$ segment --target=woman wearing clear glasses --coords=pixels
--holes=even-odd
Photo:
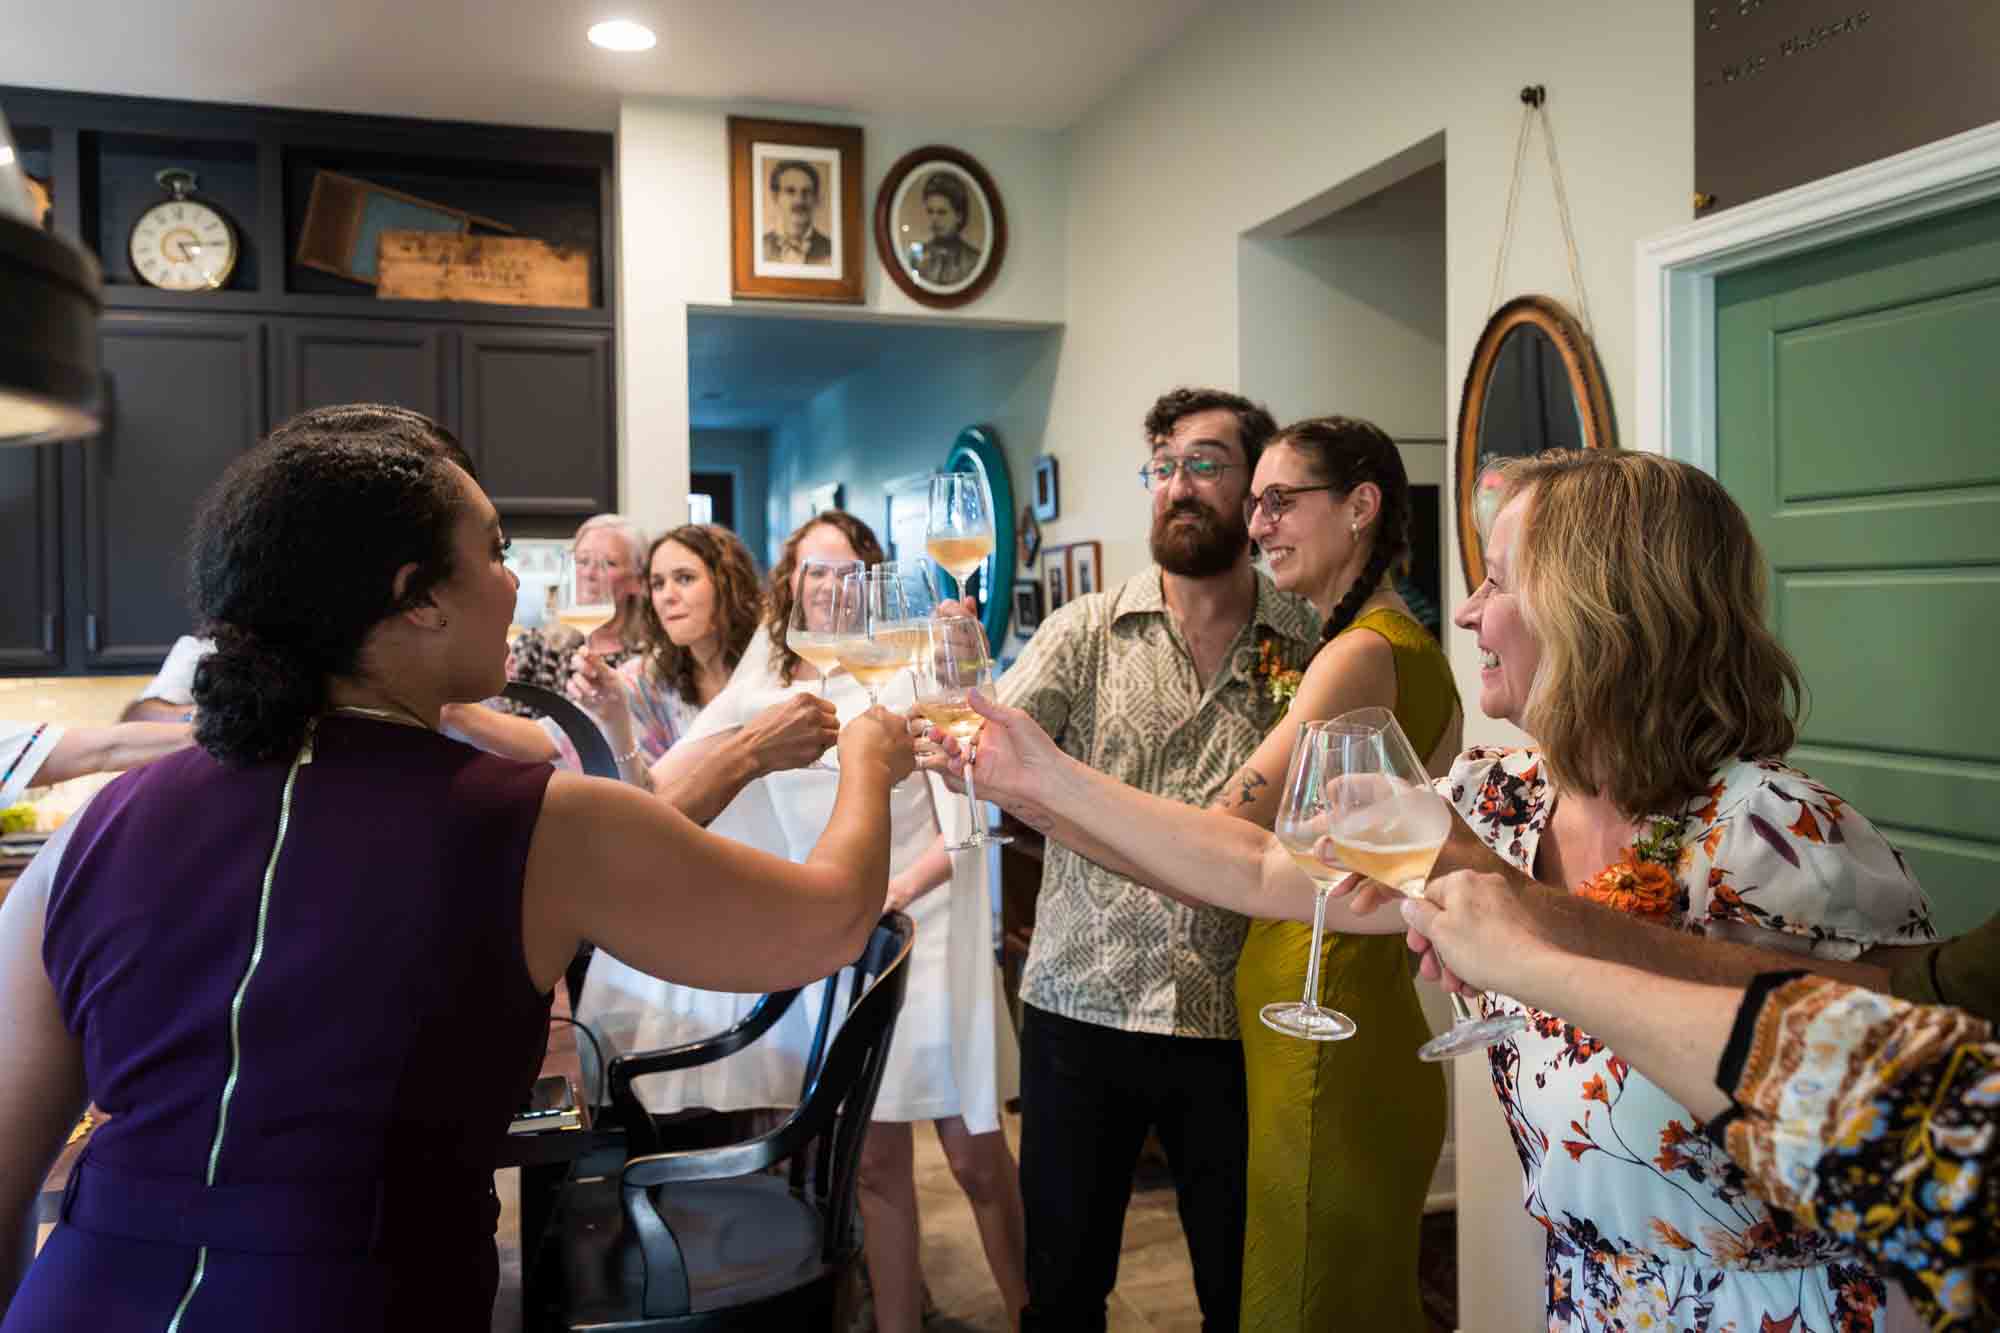
[[[1319,1002],[1354,1016],[1359,1030],[1349,1042],[1306,1042],[1270,1030],[1257,1017],[1264,1004],[1302,992],[1312,931],[1297,921],[1253,920],[1236,963],[1235,988],[1246,1080],[1249,1138],[1241,1327],[1261,1329],[1358,1328],[1427,1331],[1416,1275],[1421,1214],[1445,1129],[1446,1099],[1441,1072],[1409,1056],[1431,1034],[1411,980],[1397,914],[1380,913],[1372,934],[1330,932],[1322,945]],[[1384,432],[1362,420],[1328,417],[1298,422],[1273,436],[1256,463],[1242,516],[1279,589],[1308,599],[1324,621],[1320,647],[1301,673],[1271,655],[1256,671],[1267,694],[1272,729],[1203,813],[1176,806],[1156,810],[1160,842],[1191,847],[1197,824],[1273,826],[1295,736],[1302,724],[1373,705],[1391,709],[1436,776],[1458,751],[1462,713],[1446,657],[1395,591],[1392,579],[1408,555],[1409,485],[1399,452]],[[1101,866],[1180,897],[1172,887],[1090,834],[1158,803],[1128,786],[1055,835]],[[1197,481],[1215,481],[1222,467],[1209,460],[1156,458],[1145,471],[1152,488],[1171,486],[1176,464]]]
[[[586,637],[559,623],[525,631],[510,645],[507,679],[563,693],[571,675],[574,654],[585,649],[612,671],[646,648],[645,621],[647,535],[630,519],[610,513],[593,516],[578,528],[572,547],[576,600],[581,604],[611,603],[617,614]],[[519,711],[512,705],[500,701],[507,711]]]

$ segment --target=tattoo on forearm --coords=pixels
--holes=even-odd
[[[1237,775],[1238,790],[1233,802],[1237,806],[1248,806],[1255,803],[1259,789],[1269,785],[1267,780],[1260,772],[1253,768],[1246,768]],[[1232,803],[1231,799],[1226,792],[1218,804],[1227,809]]]

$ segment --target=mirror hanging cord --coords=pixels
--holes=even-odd
[[[1593,331],[1563,176],[1560,168],[1552,126],[1546,112],[1547,91],[1542,84],[1522,87],[1519,95],[1524,108],[1519,127],[1501,240],[1498,251],[1489,303],[1489,316],[1499,308],[1502,285],[1515,228],[1516,208],[1526,150],[1533,126],[1539,119],[1564,239],[1567,262],[1575,291],[1581,325],[1588,335]]]

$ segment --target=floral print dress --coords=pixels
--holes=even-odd
[[[1742,1169],[1702,1133],[1698,1119],[1594,1038],[1557,1016],[1488,994],[1485,1013],[1524,1013],[1530,1026],[1489,1051],[1495,1088],[1525,1172],[1525,1208],[1546,1229],[1547,1303],[1550,1330],[1723,1330],[1845,1333],[1878,1328],[1886,1289],[1846,1244],[1759,1203]],[[1926,900],[1898,854],[1863,817],[1803,774],[1775,762],[1737,762],[1719,772],[1702,798],[1647,823],[1647,835],[1577,892],[1668,927],[1816,956],[1849,959],[1876,945],[1934,939]],[[1473,829],[1510,862],[1529,874],[1557,799],[1539,754],[1533,750],[1473,749],[1438,784]]]
[[[2000,1106],[2000,1046],[1990,1024],[1958,1009],[1916,1005],[1813,975],[1779,973],[1760,977],[1749,988],[1716,1080],[1736,1104],[1708,1128],[1747,1171],[1757,1193],[1866,1252],[1881,1270],[1896,1276],[1931,1329],[2000,1327]]]

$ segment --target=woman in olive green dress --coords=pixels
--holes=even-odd
[[[1237,964],[1236,995],[1245,1059],[1250,1129],[1242,1328],[1263,1330],[1428,1330],[1415,1277],[1422,1210],[1446,1127],[1447,1101],[1442,1071],[1413,1057],[1430,1032],[1412,981],[1404,941],[1396,936],[1328,933],[1323,941],[1319,1001],[1356,1019],[1356,1035],[1337,1044],[1308,1041],[1271,1031],[1258,1018],[1264,1004],[1298,997],[1304,985],[1312,929],[1294,920],[1254,920]],[[1264,743],[1211,808],[1270,828],[1274,821],[1295,735],[1301,724],[1370,705],[1391,708],[1418,753],[1440,773],[1459,749],[1461,711],[1447,658],[1395,591],[1392,577],[1408,556],[1409,485],[1398,450],[1383,432],[1366,422],[1328,417],[1289,426],[1267,447],[1254,478],[1247,520],[1278,587],[1310,599],[1324,619],[1324,645],[1297,682],[1274,670],[1265,675],[1278,699],[1293,695]]]
[[[1421,1213],[1444,1135],[1447,1106],[1443,1072],[1414,1055],[1430,1034],[1412,981],[1400,911],[1354,912],[1340,900],[1327,904],[1319,1001],[1353,1016],[1359,1031],[1348,1041],[1324,1044],[1282,1036],[1261,1025],[1261,1006],[1301,995],[1307,968],[1314,887],[1271,835],[1296,733],[1302,724],[1370,706],[1391,708],[1432,773],[1442,773],[1457,754],[1462,713],[1446,658],[1395,591],[1390,577],[1408,554],[1409,485],[1397,448],[1382,431],[1366,422],[1329,416],[1288,426],[1265,448],[1256,469],[1245,516],[1279,586],[1312,599],[1325,619],[1325,641],[1302,673],[1261,669],[1274,726],[1261,746],[1205,812],[1127,786],[1065,755],[1026,713],[975,696],[974,707],[986,718],[973,767],[979,792],[1098,864],[1176,898],[1199,884],[1201,899],[1253,916],[1236,980],[1249,1106],[1246,1242],[1241,1327],[1261,1333],[1337,1328],[1427,1333],[1416,1277]],[[938,734],[946,772],[963,772],[963,750]]]

